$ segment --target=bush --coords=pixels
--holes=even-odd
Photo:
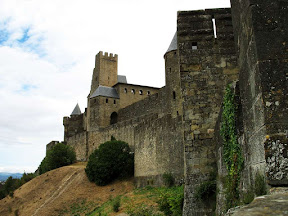
[[[159,204],[159,210],[163,212],[164,212],[165,215],[182,216],[182,212],[184,199],[184,187],[182,186],[180,187],[172,187],[171,190],[167,191],[166,193],[162,193],[160,196],[160,198],[157,203]]]
[[[163,175],[163,179],[165,186],[170,187],[172,187],[174,184],[174,179],[171,173],[164,173]]]
[[[196,188],[195,197],[198,200],[206,201],[205,200],[212,196],[215,196],[216,192],[216,181],[212,180],[207,181],[203,182],[200,186]]]
[[[8,195],[11,197],[15,196],[14,195],[14,191],[32,179],[36,176],[34,173],[25,173],[24,171],[23,177],[22,175],[21,179],[14,178],[11,176],[7,179],[2,187],[1,186],[0,193],[0,200]]]
[[[262,195],[266,195],[267,193],[266,183],[265,180],[264,176],[257,172],[256,175],[255,180],[255,184],[254,186],[255,190],[255,194],[258,196]]]
[[[51,170],[64,166],[69,165],[75,162],[76,162],[76,155],[73,149],[69,146],[63,143],[59,143],[57,144],[49,150],[47,152],[46,156],[42,161],[39,167],[39,174],[42,174]]]
[[[113,207],[113,211],[116,212],[120,211],[119,210],[120,204],[120,200],[121,202],[120,196],[117,196],[113,201],[112,203]]]
[[[131,151],[129,145],[125,142],[116,140],[112,140],[104,143],[100,145],[98,149],[95,150],[90,156],[85,171],[89,180],[96,183],[98,185],[105,185],[120,177],[128,177],[134,175],[134,155]]]

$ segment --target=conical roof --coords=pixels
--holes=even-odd
[[[72,113],[70,114],[73,115],[80,115],[81,113],[80,107],[79,107],[78,103],[77,103]]]
[[[167,53],[174,50],[177,50],[178,46],[177,48],[177,31],[174,35],[174,36],[167,51],[165,52]]]

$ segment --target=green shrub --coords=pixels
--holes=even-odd
[[[254,199],[254,194],[253,187],[251,187],[247,192],[243,194],[243,202],[244,204],[248,204],[252,202]]]
[[[257,196],[264,195],[268,194],[267,193],[266,182],[264,176],[257,172],[255,178],[255,183],[254,187],[255,193]]]
[[[163,175],[163,179],[165,186],[170,187],[172,187],[174,184],[174,178],[171,173],[164,173]]]
[[[120,203],[121,199],[120,196],[118,196],[113,200],[112,204],[113,210],[114,212],[118,212],[119,211]]]
[[[7,179],[2,187],[1,186],[0,193],[0,199],[2,199],[8,195],[11,197],[15,196],[14,195],[14,191],[32,179],[36,176],[34,173],[25,173],[24,171],[23,177],[22,175],[21,179],[14,178],[11,176]]]
[[[76,162],[76,155],[73,149],[69,146],[63,143],[58,143],[49,150],[47,152],[46,156],[42,161],[39,167],[39,174],[42,174],[51,170],[64,166],[69,165],[75,162]]]
[[[184,199],[184,187],[182,186],[180,187],[172,187],[171,190],[167,191],[166,193],[162,193],[160,196],[160,198],[157,203],[159,204],[159,210],[163,212],[164,212],[165,215],[182,216],[182,212]]]
[[[155,207],[142,205],[141,206],[137,206],[133,208],[131,208],[126,212],[130,215],[128,216],[161,216],[164,215],[160,213],[156,211],[157,210],[153,208]]]
[[[201,184],[200,185],[200,186],[196,188],[195,197],[197,200],[201,200],[204,201],[210,197],[213,196],[215,196],[216,192],[216,181],[214,180],[208,180],[210,181],[206,181]]]
[[[131,151],[129,145],[125,142],[116,140],[112,140],[104,143],[100,145],[98,149],[97,149],[90,155],[85,171],[89,180],[96,183],[98,185],[105,185],[109,183],[118,178],[133,176],[134,172],[134,155]]]

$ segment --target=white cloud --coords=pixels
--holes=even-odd
[[[184,0],[175,1],[169,0],[152,1],[112,0],[101,1],[93,0],[80,1],[76,0],[0,0],[0,31],[7,33],[7,40],[0,39],[0,149],[0,170],[9,171],[13,170],[36,169],[45,153],[45,145],[52,140],[63,140],[63,134],[62,117],[70,114],[78,101],[83,112],[86,105],[86,98],[89,91],[95,56],[100,50],[118,54],[119,58],[118,70],[119,74],[126,75],[129,83],[156,86],[160,87],[164,85],[164,61],[163,56],[169,45],[176,30],[176,22],[177,10],[188,10],[229,6],[229,0],[213,1],[204,0],[199,2]],[[27,40],[20,41],[27,31]]]

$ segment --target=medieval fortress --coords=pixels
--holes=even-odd
[[[177,15],[177,31],[164,57],[165,63],[166,85],[160,89],[127,83],[126,77],[117,75],[117,55],[100,52],[96,55],[95,66],[93,73],[90,92],[87,98],[87,107],[83,114],[77,104],[70,117],[64,117],[63,122],[65,128],[64,141],[75,149],[78,161],[86,161],[93,150],[113,136],[117,139],[125,141],[135,150],[135,183],[138,187],[148,185],[161,185],[163,181],[162,177],[164,173],[171,173],[178,182],[184,179],[185,188],[184,215],[213,215],[214,210],[211,201],[197,201],[194,196],[196,188],[208,179],[212,172],[217,172],[217,182],[216,213],[220,216],[223,212],[223,199],[224,189],[222,179],[227,173],[223,158],[223,145],[219,132],[221,122],[222,102],[225,89],[227,85],[234,82],[233,89],[236,95],[237,111],[236,123],[238,140],[243,155],[244,163],[240,184],[241,192],[246,190],[254,184],[256,172],[265,176],[267,185],[288,185],[288,179],[288,50],[288,0],[231,0],[232,9],[211,9],[195,11],[179,11]],[[54,144],[47,144],[48,149]]]

